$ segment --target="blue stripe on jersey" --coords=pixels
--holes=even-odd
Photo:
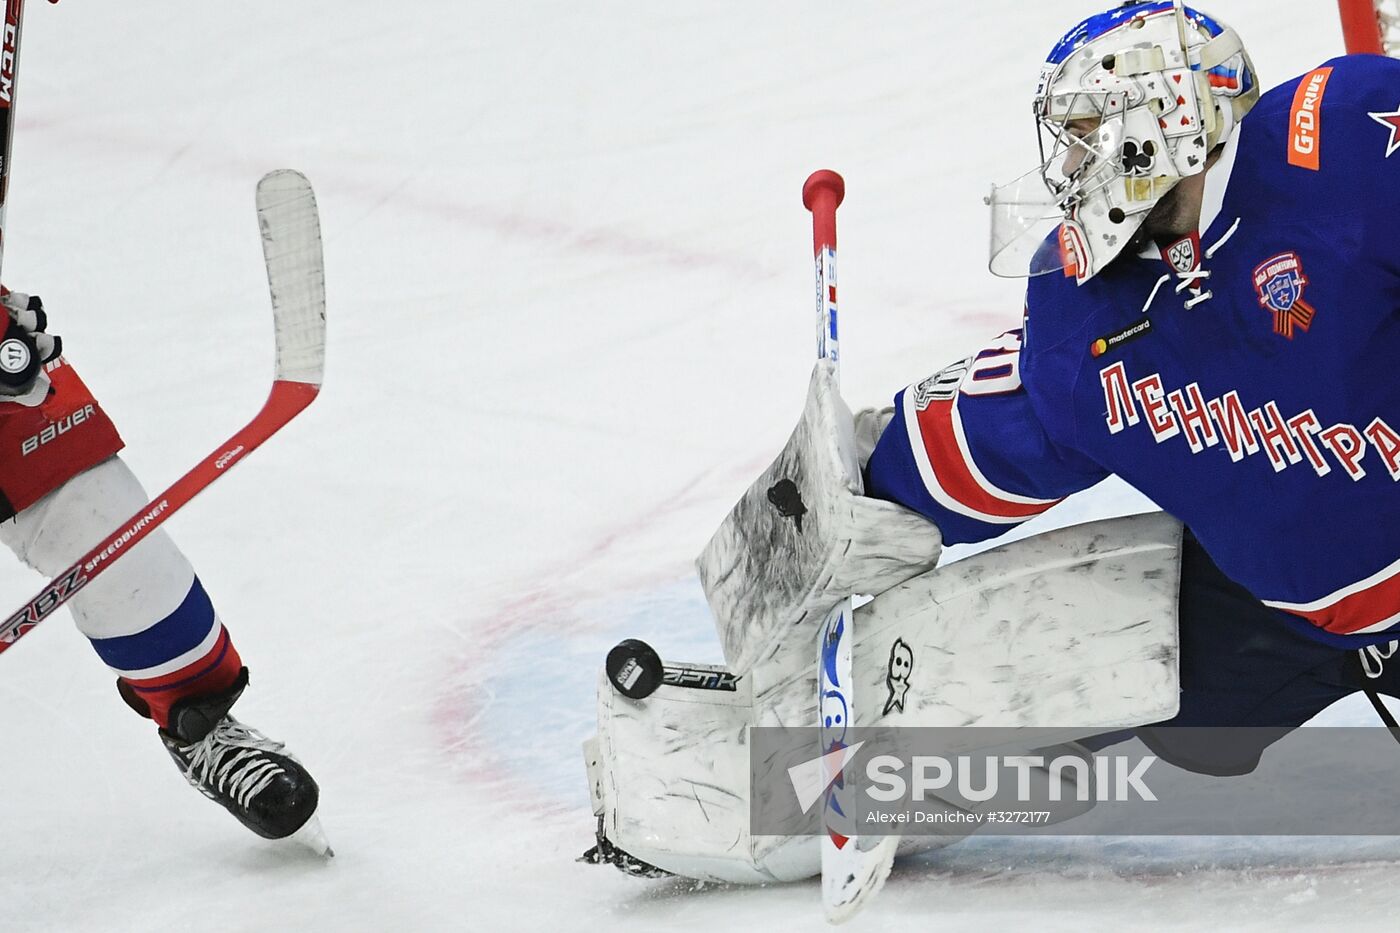
[[[196,576],[186,597],[174,612],[143,631],[129,635],[90,640],[104,663],[119,671],[140,671],[168,662],[197,647],[209,634],[215,623],[215,614],[211,601]]]

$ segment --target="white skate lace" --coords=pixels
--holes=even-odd
[[[283,770],[276,762],[264,757],[259,753],[281,753],[284,745],[269,739],[256,730],[245,726],[227,716],[200,742],[182,749],[188,757],[186,776],[190,783],[202,790],[211,787],[233,799],[239,806],[246,809],[250,801],[269,785]]]

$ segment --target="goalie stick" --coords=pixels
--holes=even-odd
[[[822,799],[821,867],[824,913],[830,923],[841,923],[855,915],[881,887],[890,870],[899,836],[860,836],[849,831],[853,787],[839,770],[834,775],[828,771],[842,756],[836,753],[847,747],[846,737],[855,720],[856,700],[852,692],[853,600],[849,595],[830,610],[822,624],[817,653],[818,720],[825,792]],[[837,173],[824,169],[811,175],[803,186],[803,204],[812,212],[815,265],[817,355],[839,366],[835,212],[844,197],[844,181]]]
[[[273,310],[276,350],[275,378],[269,395],[260,412],[246,425],[74,563],[0,625],[0,653],[8,649],[223,474],[287,424],[316,398],[322,383],[325,335],[324,277],[319,220],[314,193],[307,179],[297,171],[279,170],[266,175],[258,182],[256,204]]]

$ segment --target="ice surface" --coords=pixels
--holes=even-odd
[[[268,388],[272,348],[252,193],[263,171],[297,167],[315,183],[324,221],[330,325],[326,390],[305,416],[167,526],[193,559],[254,673],[241,716],[291,745],[323,782],[323,822],[338,856],[330,865],[270,848],[182,784],[149,727],[118,702],[110,676],[61,614],[0,661],[0,930],[780,930],[821,924],[816,884],[748,890],[641,881],[573,862],[592,834],[578,743],[591,731],[593,667],[620,636],[643,636],[672,658],[701,661],[719,655],[688,565],[738,494],[779,447],[800,409],[810,361],[810,229],[800,185],[816,167],[842,171],[849,191],[840,213],[844,392],[853,406],[876,403],[1019,321],[1020,287],[985,273],[983,191],[1035,161],[1028,100],[1043,53],[1095,3],[703,3],[290,2],[258,4],[79,3],[29,4],[4,280],[44,296],[73,361],[122,427],[130,461],[151,488],[161,488],[254,413]],[[879,901],[849,929],[1176,927],[1384,926],[1397,909],[1393,843],[1038,841],[982,839],[897,869]],[[1240,28],[1270,83],[1303,72],[1342,48],[1332,4],[1220,0],[1211,8]],[[6,561],[0,587],[18,603],[39,581]],[[1134,506],[1122,489],[1074,507],[1080,515]],[[1364,704],[1329,711],[1336,722],[1365,721]]]

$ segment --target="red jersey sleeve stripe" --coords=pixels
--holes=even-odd
[[[1004,492],[988,482],[974,464],[958,429],[955,400],[935,400],[919,411],[911,401],[912,393],[905,392],[906,420],[910,428],[912,449],[930,495],[941,505],[960,514],[983,521],[1001,524],[1018,523],[1046,511],[1060,500],[1034,500]]]

